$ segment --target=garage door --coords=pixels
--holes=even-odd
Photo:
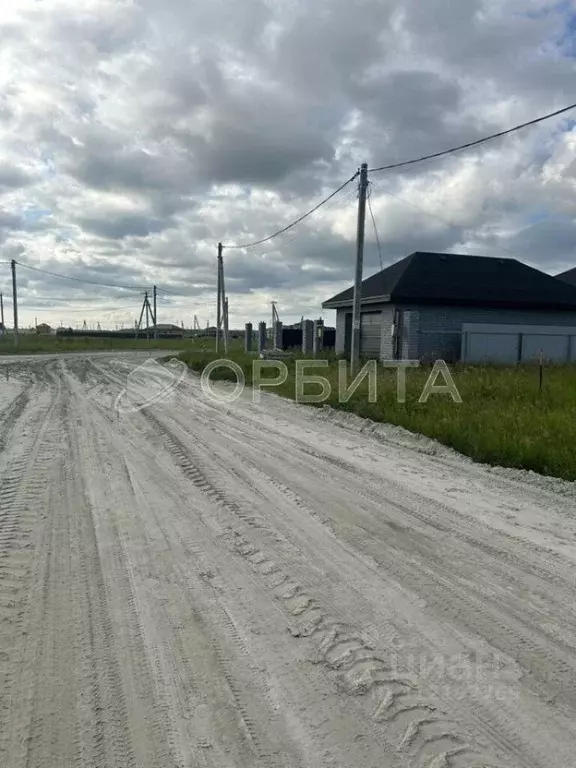
[[[376,312],[372,313],[361,313],[360,344],[360,356],[368,359],[379,358],[381,349],[382,317],[382,312]]]

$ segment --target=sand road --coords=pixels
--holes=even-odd
[[[9,362],[0,367],[0,767],[5,768],[542,768],[576,768],[576,497],[571,485],[482,467],[394,429],[364,430],[360,421],[265,396],[255,404],[248,395],[228,404],[207,399],[195,378],[187,377],[168,399],[137,412],[117,414],[111,407],[136,361],[72,356]]]

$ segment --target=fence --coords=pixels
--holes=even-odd
[[[549,362],[562,363],[576,362],[576,327],[554,326],[542,326],[494,324],[474,324],[464,323],[462,327],[462,351],[461,358],[463,362],[478,363],[487,362],[508,364],[532,362],[541,358]]]

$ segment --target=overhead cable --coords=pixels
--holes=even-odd
[[[17,261],[16,263],[20,266],[30,270],[60,278],[74,281],[82,283],[96,285],[105,287],[141,291],[145,290],[145,286],[138,286],[107,283],[65,275],[48,270],[36,267]]]
[[[567,112],[576,108],[576,103],[513,127],[455,147],[431,154],[400,162],[369,169],[369,172],[376,172],[396,169],[454,153],[468,148],[473,147],[539,123]]]
[[[131,311],[137,311],[142,307],[138,306],[136,307],[132,305],[125,307],[114,307],[108,308],[106,307],[83,309],[76,308],[72,309],[60,306],[52,307],[48,306],[40,307],[30,307],[21,303],[20,308],[24,311],[33,312],[41,312],[50,313],[59,312],[63,314],[67,314],[71,312],[76,313],[80,313],[99,312],[103,314],[110,312]]]
[[[370,188],[367,200],[375,234],[378,251],[379,255],[380,269],[383,270],[383,262],[382,253],[378,231],[371,203],[371,190]]]
[[[359,174],[358,170],[355,174],[313,208],[304,214],[287,226],[281,229],[269,236],[253,242],[239,245],[225,245],[222,247],[229,249],[240,249],[249,248],[269,241],[289,230],[310,216],[334,197],[356,178]]]

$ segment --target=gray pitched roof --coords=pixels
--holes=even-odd
[[[576,288],[515,259],[440,253],[416,252],[365,280],[362,284],[362,301],[397,302],[466,305],[506,308],[518,307],[576,309]],[[353,304],[353,286],[321,304],[323,308],[334,308]]]
[[[557,275],[556,274],[556,278],[561,280],[569,284],[576,286],[576,267],[571,269]]]
[[[170,331],[175,331],[182,332],[183,329],[179,326],[174,324],[166,323],[161,323],[156,326],[157,330],[161,332]],[[143,330],[154,330],[154,325],[150,325],[147,329]]]

